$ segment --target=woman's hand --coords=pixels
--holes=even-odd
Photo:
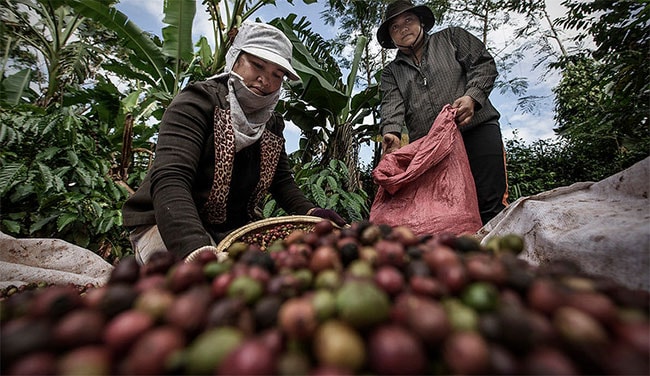
[[[334,211],[330,209],[317,208],[313,208],[308,211],[308,215],[319,217],[330,220],[339,226],[343,226],[347,224],[347,223],[339,214]]]
[[[395,135],[391,133],[387,133],[383,136],[382,145],[382,154],[384,155],[392,152],[400,148],[400,138]]]
[[[459,127],[469,124],[472,119],[474,115],[475,101],[469,96],[464,96],[457,99],[453,102],[452,107],[457,109],[456,117],[456,121]]]
[[[229,256],[227,252],[223,251],[220,252],[215,246],[210,245],[206,245],[199,248],[193,251],[184,258],[184,262],[187,263],[192,262],[197,259],[202,252],[210,252],[215,254],[217,262],[223,262],[227,260]]]

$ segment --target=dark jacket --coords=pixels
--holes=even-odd
[[[128,199],[123,208],[123,222],[126,227],[157,224],[162,237],[168,250],[182,257],[203,246],[210,244],[209,233],[217,243],[229,232],[256,219],[255,210],[267,192],[271,193],[281,207],[289,214],[304,214],[314,206],[305,196],[294,181],[285,149],[283,136],[284,120],[276,112],[266,124],[266,130],[259,141],[235,154],[234,137],[230,123],[226,78],[217,78],[189,85],[172,102],[164,114],[160,128],[154,163],[136,193]]]
[[[449,27],[426,37],[420,66],[415,65],[409,56],[399,50],[394,60],[383,69],[380,88],[382,93],[381,112],[381,135],[391,132],[399,134],[403,125],[408,128],[410,141],[414,141],[426,135],[438,114],[446,104],[452,104],[457,98],[467,95],[476,100],[475,114],[470,124],[460,128],[461,132],[465,132],[480,124],[488,122],[495,123],[499,120],[499,114],[488,98],[493,87],[497,72],[494,60],[480,40],[465,30],[457,27]]]

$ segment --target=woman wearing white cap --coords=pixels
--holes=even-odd
[[[295,183],[284,146],[285,142],[283,137],[284,121],[274,109],[278,102],[284,77],[293,80],[300,79],[291,64],[292,48],[290,41],[281,31],[267,24],[245,22],[241,26],[226,56],[226,65],[224,73],[188,86],[172,102],[163,115],[153,165],[137,191],[123,206],[123,224],[132,231],[130,238],[139,263],[146,263],[152,254],[159,251],[170,251],[180,258],[205,250],[216,251],[215,245],[231,231],[259,218],[255,209],[267,193],[271,193],[281,207],[289,214],[308,214],[330,219],[341,226],[346,222],[334,211],[318,208],[306,198]]]

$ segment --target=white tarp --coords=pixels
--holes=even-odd
[[[18,286],[34,282],[42,282],[60,284],[72,283],[78,285],[85,285],[89,283],[96,285],[104,285],[110,276],[113,266],[98,255],[91,251],[59,239],[40,238],[30,239],[17,239],[0,232],[0,288],[4,288],[10,285]]]
[[[479,230],[478,235],[483,236],[482,243],[486,244],[492,237],[513,233],[523,237],[525,245],[520,257],[533,265],[542,265],[552,260],[564,259],[572,261],[581,267],[583,271],[593,275],[607,277],[629,288],[650,291],[650,156],[644,160],[617,174],[598,182],[583,182],[518,199]]]

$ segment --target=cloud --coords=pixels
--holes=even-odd
[[[214,49],[215,47],[215,34],[212,21],[209,18],[206,8],[202,5],[200,0],[197,0],[197,11],[194,19],[193,26],[193,41],[198,41],[202,36],[206,38],[210,46]]]
[[[160,36],[162,29],[165,25],[162,21],[164,17],[163,9],[164,1],[121,0],[115,7],[128,16],[130,20],[144,30],[153,34]],[[205,36],[211,45],[214,49],[214,34],[212,24],[206,11],[206,7],[202,4],[202,0],[196,0],[196,12],[193,24],[193,41],[198,41],[201,36]]]
[[[301,136],[301,132],[300,128],[293,123],[289,121],[285,121],[285,129],[283,135],[284,135],[286,144],[285,145],[286,149],[289,154],[299,149],[299,141]]]
[[[527,113],[525,114],[513,114],[509,116],[502,117],[501,122],[502,135],[504,139],[513,139],[516,132],[517,138],[522,139],[528,143],[542,139],[548,139],[557,138],[553,130],[554,124],[552,113],[548,113],[541,116],[537,116]]]
[[[160,36],[163,25],[162,21],[164,16],[163,11],[163,1],[126,0],[121,0],[115,7],[130,18],[129,19],[145,31]]]

